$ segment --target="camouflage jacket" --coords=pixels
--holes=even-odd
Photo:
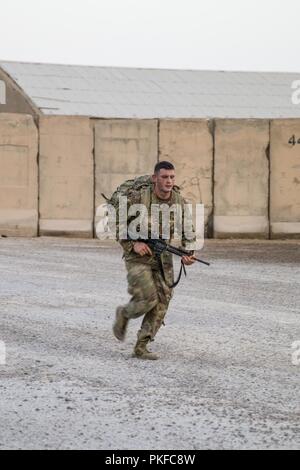
[[[127,199],[127,213],[133,204],[144,204],[149,212],[152,205],[157,205],[158,208],[166,204],[170,207],[180,207],[183,215],[184,205],[188,203],[180,194],[177,190],[172,190],[171,196],[169,200],[162,200],[158,198],[154,191],[154,184],[150,187],[139,191],[133,191]],[[146,255],[142,257],[133,251],[133,247],[134,241],[122,239],[119,242],[123,248],[124,252],[123,258],[124,257],[126,261],[134,261],[152,265],[156,265],[157,261],[154,256]],[[171,210],[169,219],[170,223],[168,240],[163,234],[162,217],[156,220],[159,233],[159,238],[164,238],[166,242],[170,243],[174,236],[175,230],[175,223],[174,214]],[[189,240],[186,238],[183,230],[184,226],[182,222],[181,233],[177,232],[180,238],[179,242],[175,243],[185,248],[189,248],[188,244],[196,239]],[[162,260],[168,264],[172,261],[172,256],[168,253],[164,253]],[[149,213],[148,221],[148,235],[151,239],[151,222],[154,222]],[[128,216],[127,221],[127,228],[135,217]],[[117,229],[119,229],[118,222],[118,210],[117,213]]]

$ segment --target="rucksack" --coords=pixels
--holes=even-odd
[[[129,197],[132,192],[136,191],[140,191],[147,188],[149,188],[153,185],[150,175],[143,175],[145,176],[140,176],[133,179],[127,180],[117,187],[110,198],[107,198],[102,192],[101,194],[107,202],[113,206],[113,207],[117,208],[118,202],[120,196],[125,196]]]

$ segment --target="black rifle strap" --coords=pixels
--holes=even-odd
[[[181,258],[181,265],[180,270],[178,276],[176,280],[173,284],[169,285],[169,284],[166,279],[165,276],[163,265],[161,258],[161,254],[156,253],[156,257],[159,265],[160,271],[162,275],[164,281],[167,286],[167,287],[172,288],[176,287],[180,281],[182,274],[183,271],[186,277],[186,268]]]

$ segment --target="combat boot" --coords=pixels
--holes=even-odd
[[[133,353],[133,357],[146,360],[158,360],[159,358],[159,356],[155,353],[152,352],[148,350],[146,346],[148,341],[142,341],[138,340]]]
[[[159,358],[159,356],[157,354],[147,350],[146,348],[142,353],[138,353],[134,352],[133,355],[133,357],[140,359],[147,360],[158,360]]]
[[[124,341],[126,333],[127,328],[128,320],[122,313],[123,309],[122,307],[118,307],[116,311],[116,317],[115,322],[113,326],[113,332],[116,338],[121,341]]]

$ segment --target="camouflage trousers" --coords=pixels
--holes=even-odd
[[[138,342],[145,342],[152,341],[163,323],[172,296],[173,290],[166,285],[159,269],[158,265],[154,266],[138,262],[126,261],[128,288],[128,293],[132,296],[129,302],[123,306],[123,313],[126,318],[133,319],[144,316],[138,335]],[[173,281],[173,270],[172,259],[170,257],[164,265],[164,275],[170,285]]]

